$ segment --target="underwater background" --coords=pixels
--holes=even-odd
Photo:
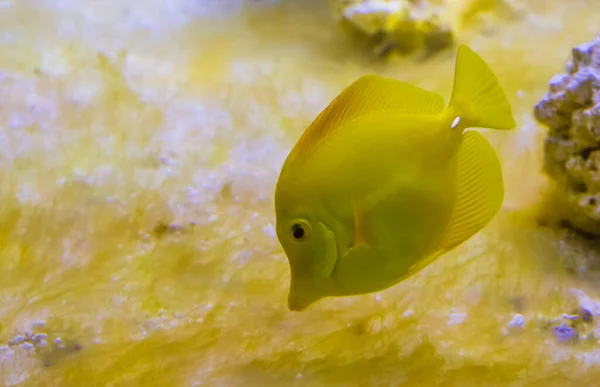
[[[567,154],[590,148],[567,123],[548,129],[549,122],[585,106],[571,103],[544,114],[535,113],[537,104],[552,90],[570,101],[555,74],[568,74],[567,63],[575,59],[589,66],[585,85],[595,97],[585,116],[599,131],[600,97],[600,47],[589,61],[585,54],[599,33],[600,2],[579,0],[370,1],[130,0],[0,0],[0,386],[600,386],[600,250],[594,232],[600,215],[566,196],[562,175],[574,168]],[[506,191],[503,209],[484,230],[413,277],[385,291],[361,296],[325,299],[298,314],[288,311],[289,265],[274,233],[273,191],[283,161],[306,126],[346,86],[362,74],[375,73],[399,79],[441,94],[448,101],[452,85],[456,43],[467,44],[481,55],[496,74],[513,107],[518,129],[511,131],[482,131],[502,160]],[[440,8],[442,25],[412,23],[430,7]],[[559,157],[547,138],[553,129],[566,142]],[[376,19],[355,20],[348,9],[361,2],[360,17],[379,12]],[[381,20],[381,3],[393,3],[394,29],[389,14]],[[551,157],[560,159],[558,170],[548,167]]]

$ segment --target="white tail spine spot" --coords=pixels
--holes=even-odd
[[[459,124],[461,120],[460,117],[457,116],[454,120],[451,126],[451,129],[455,129]]]

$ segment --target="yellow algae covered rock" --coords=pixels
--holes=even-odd
[[[417,50],[432,52],[442,49],[452,44],[455,38],[456,29],[465,21],[470,19],[481,12],[495,9],[500,6],[512,9],[514,5],[503,0],[334,0],[335,14],[341,20],[369,38],[371,44],[375,46],[375,53],[381,55],[393,50],[404,52],[411,52]]]
[[[549,130],[545,143],[545,160],[544,169],[557,183],[557,195],[564,208],[557,208],[559,215],[576,228],[589,233],[600,235],[600,35],[593,40],[573,48],[572,57],[567,66],[566,73],[555,75],[550,81],[549,90],[535,106],[535,116],[538,121],[546,126]]]
[[[451,26],[441,21],[442,2],[428,1],[382,0],[357,0],[341,2],[337,12],[339,16],[363,33],[373,39],[376,45],[375,50],[376,54],[383,54],[391,49],[397,49],[403,51],[411,51],[422,48],[433,50],[452,44],[452,35]]]

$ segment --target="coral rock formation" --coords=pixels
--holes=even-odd
[[[554,76],[549,83],[549,91],[535,106],[534,113],[537,121],[548,127],[549,132],[545,142],[545,153],[544,168],[547,174],[557,183],[562,200],[566,207],[561,215],[575,228],[591,234],[600,235],[600,34],[593,41],[579,45],[572,50],[572,57],[567,66],[566,73]]]

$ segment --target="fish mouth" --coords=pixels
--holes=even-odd
[[[300,312],[304,310],[308,307],[308,304],[302,302],[295,298],[289,298],[288,301],[288,309],[293,312]]]
[[[292,289],[291,288],[288,298],[288,309],[293,312],[300,312],[305,310],[314,303],[322,297],[318,296],[310,295],[306,294],[302,294]]]
[[[310,270],[305,271],[291,265],[291,272],[290,285],[288,297],[288,310],[299,312],[305,310],[310,306],[319,300],[330,295],[331,285],[331,277],[338,262],[338,252],[336,240],[334,232],[323,222],[316,223],[320,229],[324,238],[323,253],[320,254],[317,261],[312,261]]]
[[[288,310],[298,312],[303,311],[320,299],[326,295],[320,289],[320,283],[311,278],[296,277],[293,272],[288,295]]]

